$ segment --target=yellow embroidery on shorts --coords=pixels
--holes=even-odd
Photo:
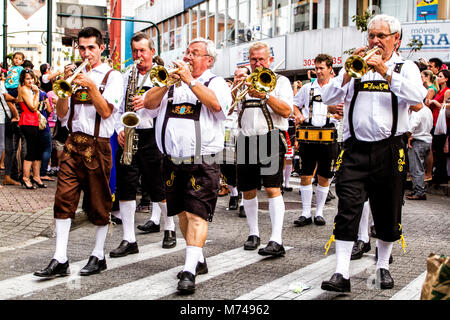
[[[335,237],[334,233],[333,233],[328,242],[325,244],[324,248],[326,249],[325,254],[326,256],[331,246],[332,242],[335,242]],[[336,223],[334,223],[333,231],[335,229]]]
[[[402,172],[403,170],[403,166],[406,164],[405,157],[404,149],[402,148],[403,149],[399,149],[399,153],[398,168],[399,172]]]
[[[403,235],[403,231],[401,235],[400,234],[400,239],[398,240],[401,245],[403,252],[406,253],[406,249],[407,245],[406,246],[406,241]],[[402,227],[400,223],[399,226],[399,231],[402,231]]]
[[[168,180],[166,181],[166,185],[170,187],[173,186],[174,182],[175,176],[174,172],[172,171],[171,175],[170,180]]]
[[[84,156],[87,162],[91,162],[92,160],[92,154],[93,156],[92,148],[90,147],[88,147],[85,152]]]
[[[74,141],[79,144],[82,144],[87,142],[87,137],[79,135],[75,135],[74,137]]]
[[[196,185],[196,182],[194,177],[192,176],[190,180],[192,184],[193,189],[197,191],[201,188],[199,185]]]
[[[336,161],[336,171],[338,171],[342,162],[342,158],[343,156],[344,150],[342,150],[338,157]]]

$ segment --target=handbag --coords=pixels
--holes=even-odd
[[[446,119],[446,108],[444,107],[442,107],[439,112],[438,119],[437,117],[436,125],[434,133],[435,135],[439,135],[446,134],[447,130]]]
[[[47,125],[47,119],[40,113],[42,112],[36,111],[38,112],[39,126],[39,130],[43,130],[46,129]]]

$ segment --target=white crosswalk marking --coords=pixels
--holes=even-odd
[[[322,281],[329,279],[335,271],[336,263],[336,256],[333,254],[317,262],[295,271],[285,276],[260,287],[235,299],[238,300],[270,300],[274,299],[281,300],[311,300],[326,292],[320,288]],[[375,264],[374,255],[366,254],[360,259],[351,261],[350,268],[350,277],[369,269],[370,273],[375,275]],[[311,286],[311,289],[298,293],[293,292],[293,287],[296,287],[296,283],[300,283]]]
[[[118,299],[149,300],[157,299],[175,293],[178,281],[176,277],[177,273],[182,270],[183,266],[178,266],[169,270],[129,283],[82,298],[82,300],[113,300]],[[257,250],[251,251],[246,251],[242,247],[224,252],[214,256],[207,258],[207,262],[209,271],[207,274],[196,277],[196,284],[209,280],[220,275],[246,266],[257,262],[265,258],[257,253]],[[293,247],[285,247],[286,252]]]
[[[392,300],[420,300],[422,286],[425,280],[427,272],[425,271],[418,277],[403,288],[393,296],[389,299]]]
[[[13,278],[0,281],[0,300],[8,299],[28,294],[64,283],[72,286],[75,281],[80,281],[81,277],[78,275],[78,271],[85,266],[88,260],[86,260],[70,263],[71,275],[67,277],[56,278],[51,280],[43,280],[31,274],[29,274]],[[170,249],[162,249],[162,241],[144,246],[139,248],[139,254],[129,255],[122,258],[107,259],[107,265],[109,270],[156,257],[166,254],[185,249],[186,243],[184,239],[177,239],[177,247]]]

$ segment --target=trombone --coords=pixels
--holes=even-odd
[[[370,70],[373,68],[368,65],[366,61],[373,55],[377,53],[377,54],[381,54],[380,48],[376,46],[370,50],[366,51],[364,57],[357,55],[353,55],[348,58],[345,63],[345,69],[348,75],[354,78],[359,79]]]
[[[261,93],[266,93],[271,92],[275,88],[277,81],[276,77],[275,72],[284,61],[284,58],[273,70],[266,68],[262,67],[258,67],[244,80],[239,83],[234,87],[230,90],[240,89],[245,83],[250,83],[250,86],[243,90],[236,96],[235,100],[231,106],[233,109],[237,103],[243,99],[244,99],[250,88],[250,87]]]
[[[75,78],[89,62],[86,58],[81,65],[76,68],[73,72],[72,76],[71,76],[67,79],[66,80],[62,79],[55,81],[52,87],[54,92],[58,95],[59,98],[67,98],[71,96],[73,92],[75,92],[78,86],[76,85],[72,86],[71,84],[72,82]]]

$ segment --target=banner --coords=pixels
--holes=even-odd
[[[437,18],[438,6],[438,0],[417,0],[417,19],[418,21],[423,20],[427,21],[428,20],[436,20]]]
[[[30,18],[31,16],[41,8],[46,5],[46,0],[10,0],[11,3],[14,8],[26,19]]]

